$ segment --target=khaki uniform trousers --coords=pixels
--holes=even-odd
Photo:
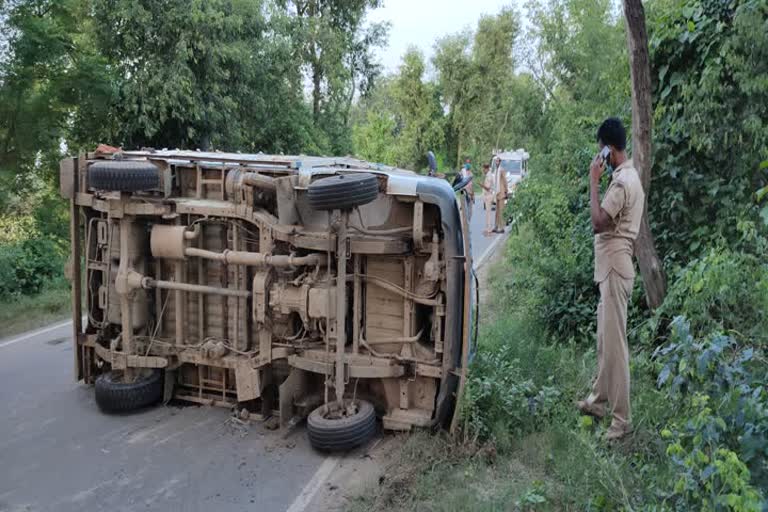
[[[586,402],[604,410],[607,401],[613,408],[613,425],[619,427],[628,426],[631,420],[630,401],[630,382],[629,355],[627,337],[627,305],[632,291],[634,279],[625,279],[612,269],[605,280],[599,283],[600,299],[597,309],[597,349],[598,365],[597,376],[593,384],[592,391]]]
[[[494,227],[494,220],[493,199],[493,195],[483,195],[483,198],[485,210],[485,229],[490,232]]]
[[[505,195],[499,195],[496,200],[495,221],[495,229],[500,230],[505,230],[505,225],[503,217],[504,210],[506,203]]]

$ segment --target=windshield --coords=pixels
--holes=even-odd
[[[503,171],[514,174],[521,174],[522,162],[518,160],[501,160],[500,167]]]

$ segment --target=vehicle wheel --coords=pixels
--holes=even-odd
[[[316,210],[349,210],[370,203],[377,197],[379,190],[378,180],[375,175],[368,173],[359,173],[357,174],[344,174],[320,179],[310,184],[308,188],[308,199],[311,207]]]
[[[101,190],[132,192],[151,190],[159,187],[159,169],[152,163],[144,161],[112,160],[96,161],[88,167],[88,183],[90,188]]]
[[[152,369],[137,370],[138,374],[133,382],[124,382],[124,371],[114,370],[99,375],[95,382],[95,397],[98,407],[104,412],[110,413],[117,412],[127,412],[152,405],[160,401],[163,396],[163,371]]]
[[[373,405],[369,402],[362,400],[355,400],[356,410],[352,415],[346,415],[339,412],[337,416],[328,413],[330,409],[325,405],[318,407],[308,416],[308,432],[310,443],[315,449],[322,451],[347,451],[363,444],[373,437],[376,431],[376,417]],[[348,408],[352,401],[344,401]]]

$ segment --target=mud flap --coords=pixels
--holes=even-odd
[[[466,201],[458,200],[463,238],[464,258],[464,276],[462,334],[461,362],[460,367],[456,369],[455,373],[459,379],[453,416],[451,420],[449,432],[453,433],[457,426],[461,413],[462,401],[466,380],[470,354],[470,342],[471,338],[474,303],[473,284],[473,264],[471,248],[471,239],[468,222],[466,206]]]
[[[294,403],[297,398],[305,396],[308,390],[308,385],[307,372],[299,369],[293,368],[289,375],[279,387],[279,417],[281,429],[288,426],[294,416]]]
[[[235,366],[235,374],[237,398],[239,402],[243,402],[253,400],[261,397],[265,386],[265,382],[262,378],[260,369],[253,368],[246,363]]]

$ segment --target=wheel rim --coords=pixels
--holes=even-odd
[[[360,410],[360,406],[357,401],[345,400],[341,407],[336,403],[325,404],[321,410],[321,417],[324,419],[333,421],[353,417],[359,414]]]

